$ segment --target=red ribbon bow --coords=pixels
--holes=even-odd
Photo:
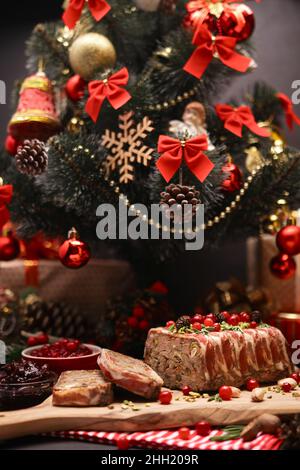
[[[224,122],[224,126],[226,129],[239,137],[242,137],[242,130],[243,126],[247,127],[254,133],[262,137],[270,137],[270,132],[266,129],[259,127],[255,120],[254,116],[249,106],[241,106],[237,108],[233,108],[232,106],[225,104],[219,104],[215,106],[218,117]]]
[[[215,55],[220,59],[223,64],[240,72],[246,72],[252,62],[251,58],[243,56],[234,50],[237,42],[237,38],[222,36],[218,36],[214,38],[206,26],[199,25],[193,37],[193,44],[198,46],[183,68],[187,72],[200,79]]]
[[[94,81],[90,82],[88,87],[90,96],[86,104],[86,112],[96,123],[103,103],[106,97],[114,109],[118,109],[121,107],[131,99],[131,95],[124,89],[120,87],[128,83],[129,78],[128,69],[125,67],[105,80],[99,81]]]
[[[84,7],[86,2],[87,1],[90,10],[92,15],[96,21],[99,21],[110,11],[111,7],[105,0],[70,0],[67,8],[62,17],[65,24],[69,29],[73,29],[80,18]]]
[[[7,205],[11,202],[13,193],[13,186],[11,185],[4,185],[0,187],[0,228],[2,229],[3,226],[9,221],[10,217],[9,210],[7,209]]]
[[[300,125],[300,118],[297,116],[293,110],[293,104],[292,102],[288,96],[282,93],[277,93],[276,95],[277,97],[280,101],[284,110],[286,119],[286,122],[290,130],[291,129],[292,130],[294,126],[294,122],[298,125]]]
[[[214,165],[203,152],[203,151],[208,149],[208,143],[206,135],[197,136],[186,141],[182,141],[162,134],[159,138],[158,147],[158,152],[162,154],[156,163],[156,165],[162,175],[167,182],[171,179],[181,166],[183,158],[191,172],[202,182],[205,180],[214,167]]]

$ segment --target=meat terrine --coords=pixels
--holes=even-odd
[[[279,330],[273,327],[261,327],[256,329],[246,329],[242,331],[231,331],[212,332],[206,335],[193,333],[174,333],[165,328],[156,328],[149,331],[146,343],[144,356],[145,362],[155,370],[162,378],[165,386],[174,389],[180,389],[187,384],[194,391],[216,390],[223,385],[242,386],[250,376],[264,383],[269,383],[288,376],[292,370],[285,338]]]
[[[53,405],[58,406],[73,406],[77,407],[98,406],[104,406],[112,403],[113,397],[112,384],[106,380],[100,370],[72,370],[70,371],[66,371],[61,374],[53,390]]]
[[[105,377],[120,387],[147,399],[156,399],[158,396],[163,383],[163,381],[155,371],[149,366],[142,361],[107,349],[102,349],[101,353],[98,359],[98,364]]]

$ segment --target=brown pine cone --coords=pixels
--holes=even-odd
[[[195,215],[197,209],[197,205],[200,204],[200,198],[199,200],[200,192],[193,187],[177,184],[171,184],[160,194],[161,198],[160,205],[167,205],[170,207],[177,204],[183,206],[186,204],[189,204],[193,206],[192,211],[192,215]],[[170,218],[172,219],[174,218],[174,214],[170,211]]]
[[[17,153],[15,157],[16,162],[16,166],[19,172],[25,174],[33,176],[39,175],[43,173],[46,169],[48,164],[48,156],[46,150],[45,144],[37,139],[31,140],[25,140],[22,146],[18,148]]]

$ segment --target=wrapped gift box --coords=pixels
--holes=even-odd
[[[135,287],[135,276],[130,264],[124,261],[114,260],[91,260],[88,265],[78,270],[70,270],[64,267],[59,261],[53,260],[41,260],[37,262],[29,262],[21,260],[16,260],[9,262],[0,262],[0,285],[11,288],[14,292],[18,293],[30,284],[30,279],[34,278],[35,282],[38,286],[38,291],[42,298],[48,301],[64,301],[81,309],[83,313],[91,315],[100,315],[103,311],[108,297],[120,295]]]
[[[292,278],[287,280],[281,280],[274,276],[270,270],[269,266],[271,258],[278,254],[278,249],[275,242],[275,236],[269,235],[262,235],[258,238],[249,238],[247,241],[247,262],[248,284],[254,288],[263,288],[268,290],[272,298],[274,305],[274,311],[279,312],[300,312],[300,255],[295,257],[297,265],[296,275]]]

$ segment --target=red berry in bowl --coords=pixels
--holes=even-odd
[[[192,325],[193,327],[193,329],[200,331],[201,331],[202,327],[201,323],[197,322],[196,322]]]
[[[250,323],[250,328],[255,329],[256,329],[258,325],[257,326],[257,322],[253,321],[251,322]]]
[[[232,396],[233,395],[232,390],[230,386],[221,386],[219,390],[219,395],[222,400],[227,401],[231,400]]]
[[[297,383],[298,384],[300,384],[300,374],[298,373],[292,373],[290,376],[290,378],[294,379]]]
[[[128,325],[133,328],[137,328],[138,326],[138,319],[135,317],[132,316],[127,319],[127,321]]]
[[[188,396],[191,391],[191,388],[189,386],[185,386],[182,388],[182,392],[184,396]]]
[[[167,405],[171,403],[172,399],[172,393],[169,391],[161,391],[159,395],[159,400],[161,404]]]
[[[285,382],[281,385],[281,389],[286,393],[289,393],[293,388],[291,384],[287,382]]]
[[[207,327],[211,327],[213,326],[215,322],[214,323],[213,319],[209,318],[206,317],[204,321],[204,325]]]
[[[197,423],[195,427],[197,435],[204,437],[209,435],[211,431],[211,427],[209,422],[205,421],[201,421]]]
[[[202,315],[197,314],[196,316],[195,314],[195,316],[191,318],[191,324],[197,323],[201,323],[199,324],[203,323],[204,319],[204,316]]]
[[[246,383],[246,387],[248,391],[252,391],[254,389],[259,387],[259,383],[256,379],[250,378],[249,378]]]
[[[38,344],[47,344],[49,342],[49,338],[47,334],[43,333],[43,334],[38,335],[36,338],[38,342]]]
[[[77,344],[73,341],[69,341],[66,345],[66,349],[70,352],[75,352],[77,349]]]
[[[175,322],[172,320],[168,321],[166,324],[166,328],[169,328],[175,325]]]
[[[178,433],[178,437],[183,440],[189,440],[190,438],[190,430],[187,428],[185,427],[183,427],[179,429]]]
[[[220,332],[221,330],[221,325],[218,323],[214,323],[213,327],[214,325],[214,331],[216,332]]]
[[[245,323],[249,323],[250,321],[250,315],[246,312],[242,312],[240,315],[240,321]]]
[[[134,317],[139,318],[143,318],[145,316],[145,312],[143,307],[139,305],[138,305],[134,307],[132,313]]]
[[[147,331],[148,329],[149,331],[150,326],[150,322],[149,324],[148,320],[144,320],[146,319],[142,320],[139,323],[139,329]]]
[[[231,315],[228,321],[228,323],[232,326],[237,326],[239,323],[239,316],[235,314],[234,314],[232,315]]]

